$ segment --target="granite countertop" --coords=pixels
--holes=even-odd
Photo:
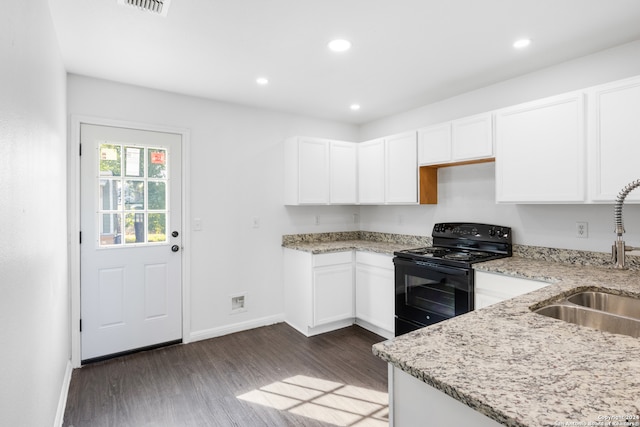
[[[351,232],[319,233],[307,234],[287,235],[283,236],[282,246],[286,248],[318,254],[353,250],[374,252],[391,255],[396,251],[426,246],[430,246],[432,242],[432,237],[428,237],[361,231]]]
[[[533,313],[530,309],[567,295],[578,289],[605,289],[618,294],[640,296],[640,271],[621,271],[603,266],[577,265],[516,256],[474,265],[477,270],[505,274],[549,282],[547,287],[375,345],[372,351],[382,359],[506,426],[615,425],[640,426],[640,338],[602,332]],[[625,414],[633,417],[625,424]],[[621,424],[606,424],[607,418],[611,421]]]

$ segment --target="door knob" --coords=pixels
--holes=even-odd
[[[179,232],[177,231],[173,231],[171,234],[174,238],[179,236]]]
[[[174,252],[178,252],[180,248],[178,245],[174,245],[171,247],[171,251]]]

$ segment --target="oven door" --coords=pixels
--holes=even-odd
[[[396,323],[402,325],[404,321],[413,324],[417,328],[433,324],[473,310],[474,306],[473,275],[471,269],[453,267],[426,262],[408,260],[394,257],[396,290]],[[397,336],[402,331],[396,331]],[[402,328],[406,333],[406,328]]]

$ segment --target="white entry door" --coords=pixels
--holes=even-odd
[[[81,124],[81,132],[81,278],[81,360],[86,361],[150,346],[176,341],[182,339],[181,264],[181,135],[115,127]]]

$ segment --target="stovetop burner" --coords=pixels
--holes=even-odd
[[[468,267],[473,263],[511,256],[511,229],[507,227],[483,224],[469,223],[441,223],[435,225],[432,233],[433,241],[433,246],[399,251],[394,254],[398,257],[434,263],[446,264],[454,266]]]
[[[398,255],[403,256],[407,256],[415,258],[428,258],[432,260],[443,259],[461,261],[479,261],[483,259],[495,257],[495,254],[490,252],[474,251],[458,251],[447,248],[437,247],[425,247],[421,248],[411,249],[398,252]]]
[[[468,253],[449,253],[451,254],[446,254],[445,253],[444,258],[448,259],[459,260],[469,260],[473,258],[473,255]]]
[[[407,251],[417,255],[428,257],[440,257],[445,255],[449,250],[445,248],[435,247],[425,247],[421,248],[412,249]]]

